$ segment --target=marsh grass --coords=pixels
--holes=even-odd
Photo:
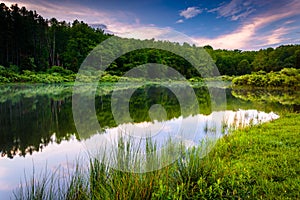
[[[172,164],[159,170],[145,173],[133,173],[116,170],[105,165],[99,160],[91,157],[87,171],[78,163],[74,173],[69,173],[63,181],[59,178],[59,173],[65,173],[58,170],[54,173],[45,173],[24,182],[14,193],[15,199],[123,199],[222,199],[299,199],[300,177],[300,134],[299,130],[300,124],[300,114],[286,114],[279,119],[265,124],[235,130],[232,134],[226,135],[218,140],[216,145],[207,156],[202,157],[203,147],[194,147],[182,152],[181,157]],[[149,150],[155,149],[155,145],[150,143]]]

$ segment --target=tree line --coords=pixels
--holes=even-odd
[[[0,65],[8,68],[10,67],[17,71],[27,70],[36,71],[44,71],[53,66],[62,66],[62,67],[73,71],[77,70],[79,65],[93,48],[102,41],[109,37],[109,34],[105,34],[103,30],[99,29],[95,29],[89,26],[84,22],[76,20],[71,24],[64,21],[59,22],[57,19],[53,18],[49,20],[44,18],[35,11],[27,10],[25,7],[19,8],[17,4],[13,5],[9,8],[4,3],[0,3]]]
[[[300,45],[294,44],[296,45],[282,45],[276,48],[261,49],[258,51],[252,51],[230,50],[213,50],[209,49],[208,51],[215,61],[222,75],[241,75],[248,74],[252,72],[265,71],[265,72],[278,71],[282,70],[284,68],[293,68],[300,69]]]
[[[70,23],[53,18],[49,20],[44,18],[35,11],[28,10],[24,7],[20,8],[15,4],[8,8],[4,3],[0,3],[0,65],[5,67],[0,67],[0,71],[6,70],[21,74],[28,71],[39,72],[46,72],[54,66],[60,66],[60,68],[76,73],[87,55],[100,43],[113,35],[105,33],[102,29],[92,27],[82,21],[76,20]],[[209,54],[219,70],[221,75],[242,75],[262,70],[266,72],[279,71],[284,68],[300,68],[300,45],[285,45],[273,48],[262,49],[258,51],[248,51],[219,49],[215,50],[207,44],[204,48]],[[169,52],[156,49],[141,49],[125,54],[114,61],[107,70],[108,74],[120,76],[136,66],[147,63],[160,63],[174,68],[188,78],[199,76],[189,62],[179,56]],[[151,40],[154,42],[177,46],[182,46],[183,50],[199,52],[200,47],[193,45]],[[131,42],[135,39],[129,39]]]

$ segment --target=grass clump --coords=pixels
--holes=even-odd
[[[81,170],[79,164],[75,171],[59,190],[51,186],[53,182],[58,184],[60,180],[55,178],[55,174],[50,176],[50,180],[46,178],[38,182],[31,182],[15,191],[15,199],[299,199],[300,177],[300,134],[299,130],[300,124],[300,114],[286,114],[276,121],[235,131],[219,140],[211,152],[203,158],[199,157],[202,148],[193,148],[182,152],[182,157],[172,164],[159,170],[146,173],[133,173],[120,171],[109,168],[97,159],[91,159],[89,170]]]

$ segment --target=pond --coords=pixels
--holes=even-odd
[[[300,111],[299,92],[295,91],[265,90],[249,90],[243,89],[235,90],[210,86],[210,88],[194,85],[193,90],[196,96],[197,106],[185,101],[184,110],[176,95],[188,96],[189,90],[183,85],[177,84],[176,91],[156,84],[147,84],[142,87],[136,88],[130,85],[124,85],[116,90],[113,83],[102,83],[98,88],[95,99],[95,106],[96,118],[101,126],[97,131],[77,132],[78,124],[74,123],[72,104],[73,86],[68,84],[52,85],[32,85],[28,84],[0,85],[0,197],[6,199],[12,196],[12,192],[25,177],[30,177],[33,173],[40,174],[46,168],[50,171],[55,171],[58,167],[69,171],[73,167],[76,161],[85,162],[80,158],[95,154],[99,147],[113,152],[120,135],[124,135],[130,138],[134,138],[134,144],[142,145],[141,152],[146,151],[146,142],[143,138],[151,137],[159,148],[172,137],[173,141],[183,143],[186,148],[199,145],[204,139],[211,138],[217,139],[228,132],[232,128],[257,124],[278,118],[280,113]],[[219,94],[223,92],[226,96],[226,100],[217,102],[210,96]],[[122,97],[130,94],[127,103],[126,98],[115,100],[118,95]],[[78,112],[84,114],[87,110],[79,110]],[[112,107],[117,105],[117,109],[112,112]],[[204,156],[207,152],[203,150],[203,155],[198,156]],[[109,163],[114,167],[116,163]]]

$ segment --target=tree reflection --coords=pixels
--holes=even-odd
[[[4,85],[0,87],[0,152],[2,157],[12,158],[17,155],[22,156],[33,153],[35,151],[41,151],[51,142],[59,143],[64,140],[69,140],[71,136],[75,135],[78,140],[85,138],[79,138],[77,133],[72,114],[72,86],[68,85],[30,85]],[[299,92],[293,91],[264,91],[234,90],[226,89],[227,101],[227,109],[231,110],[244,109],[256,109],[269,112],[282,110],[286,109],[290,111],[299,111]],[[148,115],[152,105],[160,104],[166,112],[166,118],[161,118],[157,115],[156,121],[167,120],[182,116],[180,106],[176,97],[172,91],[165,87],[157,85],[147,85],[140,88],[136,89],[130,99],[129,106],[130,117],[132,118],[134,123],[154,120]],[[95,102],[97,117],[103,131],[107,128],[115,127],[118,125],[115,120],[111,110],[111,101],[113,89],[110,84],[99,86]],[[186,105],[189,115],[203,114],[208,115],[212,112],[212,104],[207,87],[199,86],[194,88],[199,104],[199,111],[192,105]],[[178,89],[183,96],[187,90],[184,86],[179,85]],[[119,91],[121,94],[126,93],[129,86],[126,86]],[[120,108],[117,113],[121,115],[125,108]],[[124,124],[130,121],[124,118]],[[216,88],[216,93],[221,89]],[[87,138],[93,135],[86,135]]]
[[[62,87],[61,85],[55,86],[18,86],[1,86],[0,121],[0,151],[2,157],[6,156],[12,158],[17,155],[24,156],[27,154],[31,154],[35,151],[42,151],[45,146],[52,142],[59,143],[63,140],[67,140],[70,136],[75,134],[78,138],[72,115],[72,87],[68,86]],[[155,104],[161,104],[167,112],[167,119],[181,116],[180,107],[176,98],[172,92],[166,88],[156,85],[139,88],[135,91],[130,100],[130,114],[135,122],[151,121],[148,112],[151,106]],[[104,90],[101,86],[100,91],[96,97],[96,109],[98,120],[103,129],[117,126],[111,111],[111,101],[112,91]],[[199,87],[194,89],[200,104],[202,104],[201,112],[207,114],[211,112],[210,107],[207,103],[209,100],[209,94],[207,88],[203,87]],[[189,114],[196,114],[200,112],[194,109],[192,105],[185,105],[189,107]],[[178,88],[184,95],[186,88]],[[126,93],[126,88],[120,91]]]

